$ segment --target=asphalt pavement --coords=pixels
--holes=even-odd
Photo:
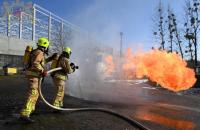
[[[0,77],[0,130],[59,130],[132,130],[136,130],[137,128],[132,126],[127,122],[115,116],[102,112],[93,111],[75,112],[63,112],[57,113],[52,109],[45,105],[40,98],[36,106],[36,111],[30,117],[35,120],[35,123],[28,124],[23,122],[18,121],[19,113],[24,103],[26,97],[26,93],[28,89],[26,80],[24,76],[8,76],[6,77]],[[87,107],[95,108],[99,107],[104,108],[108,108],[113,105],[88,101],[79,99],[69,96],[65,95],[65,99],[64,106],[71,108],[80,108]],[[55,87],[50,83],[46,82],[42,85],[44,86],[42,90],[46,99],[51,103],[55,93]]]
[[[182,93],[176,93],[157,87],[153,87],[145,83],[132,82],[126,81],[121,81],[119,82],[107,82],[103,84],[102,91],[91,91],[85,92],[84,100],[72,97],[66,95],[64,106],[72,108],[75,107],[98,107],[110,109],[138,121],[152,130],[200,130],[200,97],[197,95],[189,95]],[[29,130],[44,129],[60,130],[64,129],[75,130],[127,130],[137,129],[125,121],[114,116],[101,112],[78,112],[70,113],[68,112],[56,113],[45,105],[41,100],[39,100],[35,111],[32,116],[32,118],[37,121],[32,124],[24,124],[18,123],[6,125],[5,121],[9,120],[17,116],[25,100],[27,89],[27,84],[25,78],[22,76],[14,76],[10,77],[6,77],[0,78],[0,129],[11,130]],[[55,89],[50,82],[45,82],[43,91],[47,100],[51,102],[55,91]]]

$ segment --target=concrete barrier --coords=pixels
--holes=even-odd
[[[32,41],[21,39],[10,37],[4,36],[0,36],[0,54],[11,55],[15,55],[22,56],[24,54],[24,50],[25,50],[27,45],[35,45],[33,41]]]

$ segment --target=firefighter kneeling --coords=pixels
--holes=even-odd
[[[70,48],[68,47],[64,48],[64,49],[62,53],[59,57],[57,61],[57,63],[54,61],[52,62],[51,69],[60,67],[63,69],[58,71],[57,71],[52,74],[51,75],[53,79],[54,85],[56,86],[57,90],[57,94],[54,99],[53,104],[53,105],[57,107],[61,107],[63,106],[64,90],[65,86],[65,82],[68,78],[68,74],[72,73],[76,70],[74,69],[78,69],[79,68],[72,63],[70,63],[69,59],[72,52]]]

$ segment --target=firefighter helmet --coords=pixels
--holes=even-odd
[[[42,37],[38,39],[38,41],[37,45],[43,47],[47,49],[49,46],[49,42],[47,38]]]
[[[72,53],[71,48],[67,47],[65,47],[63,51],[64,52],[70,55]]]

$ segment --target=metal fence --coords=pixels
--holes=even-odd
[[[29,14],[25,12],[20,12],[20,16],[16,16],[9,14],[5,17],[0,17],[0,34],[5,35],[12,37],[20,38],[21,39],[32,40],[34,41],[40,37],[46,37],[53,42],[57,42],[56,41],[59,35],[60,41],[61,39],[61,44],[65,44],[63,43],[66,39],[66,36],[69,40],[70,39],[68,35],[67,37],[66,34],[69,35],[69,33],[71,38],[76,32],[76,35],[81,33],[82,34],[87,35],[85,31],[81,30],[78,26],[76,26],[65,20],[54,14],[43,8],[38,5],[34,4],[32,10],[32,14]]]
[[[32,8],[32,13],[21,12],[17,15],[8,14],[6,17],[0,17],[0,36],[6,36],[11,37],[15,39],[21,39],[26,42],[30,41],[36,41],[40,37],[46,37],[50,40],[51,44],[50,49],[50,53],[55,52],[61,53],[64,46],[70,46],[77,53],[72,55],[77,61],[85,59],[85,57],[92,59],[96,59],[100,61],[98,58],[98,55],[106,52],[111,53],[113,52],[112,48],[105,46],[101,46],[101,42],[97,41],[97,38],[87,32],[65,20],[43,8],[38,5],[34,4]],[[22,66],[21,62],[22,56],[21,54],[16,54],[2,53],[0,56],[0,66],[8,64],[14,66]],[[25,45],[20,47],[20,50],[23,46],[25,50]],[[13,50],[8,47],[8,51]],[[10,41],[13,43],[10,43],[14,45],[14,41]],[[15,47],[17,52],[19,48]]]
[[[32,13],[22,12],[18,15],[9,14],[5,17],[0,17],[0,35],[20,39],[31,41],[35,41],[36,40],[40,37],[46,37],[50,40],[51,44],[50,54],[52,52],[62,52],[63,46],[67,44],[72,44],[74,37],[78,37],[82,36],[81,41],[86,37],[87,33],[82,30],[77,26],[76,26],[65,20],[54,14],[43,8],[38,5],[34,4],[32,8]],[[12,66],[22,66],[21,62],[22,56],[18,54],[19,55],[14,55],[6,54],[2,53],[4,54],[0,54],[0,65],[1,67],[7,64],[11,65]]]

